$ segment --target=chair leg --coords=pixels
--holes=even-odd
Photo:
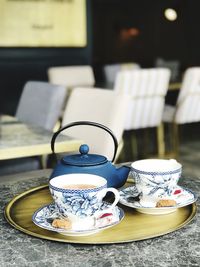
[[[168,137],[169,141],[168,140],[169,149],[168,158],[172,158],[172,157],[176,159],[180,158],[179,157],[179,132],[178,125],[175,123],[169,123],[168,125],[167,123],[169,135]]]
[[[47,161],[48,155],[41,155],[39,158],[40,164],[40,168],[43,169],[47,168]]]
[[[114,162],[115,163],[119,162],[117,161],[120,160],[121,158],[123,157],[121,157],[123,152],[124,144],[123,138],[122,138],[119,143],[116,155]]]
[[[143,152],[142,156],[145,157],[148,155],[149,151],[148,147],[149,145],[149,134],[148,130],[149,130],[148,128],[144,128],[143,131],[143,137],[142,141],[143,140],[142,144],[143,144],[142,148],[142,152]]]
[[[130,148],[131,146],[131,154],[133,159],[137,159],[138,157],[138,149],[137,138],[136,133],[132,131],[131,134],[130,138],[131,138],[130,142],[131,140]]]
[[[175,123],[172,124],[173,132],[173,146],[176,160],[177,159],[179,158],[179,132],[178,125]]]
[[[158,154],[159,158],[163,158],[165,155],[165,148],[164,133],[164,125],[162,122],[157,128],[157,140]]]

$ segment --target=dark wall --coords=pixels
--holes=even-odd
[[[16,109],[22,89],[26,81],[30,80],[34,80],[47,81],[47,68],[51,66],[68,65],[80,65],[91,64],[92,39],[91,38],[91,17],[90,0],[87,0],[87,46],[83,48],[25,48],[0,48],[0,113],[15,114]]]
[[[14,115],[22,89],[26,81],[31,80],[47,81],[47,68],[51,66],[70,65],[79,65],[90,64],[91,60],[90,51],[88,47],[86,48],[51,48],[45,49],[35,48],[20,48],[0,49],[0,112],[9,114]]]
[[[146,1],[116,0],[117,1],[111,0],[106,1],[104,0],[94,0],[93,5],[93,23],[95,31],[93,36],[94,40],[94,62],[109,63],[129,61],[139,61],[144,60],[147,62],[152,59],[154,51],[153,50],[153,40],[152,36],[154,24],[154,18],[152,21],[152,12],[155,12],[154,8],[157,6],[150,1]],[[130,27],[137,27],[141,32],[137,39],[131,39],[124,42],[120,41],[119,37],[120,29]]]
[[[93,0],[93,29],[95,29],[93,36],[93,41],[94,45],[93,52],[93,63],[96,67],[100,78],[101,75],[102,65],[107,63],[124,62],[137,62],[143,67],[150,67],[154,66],[156,58],[161,57],[167,60],[178,60],[180,63],[180,71],[184,71],[188,66],[200,65],[199,46],[200,48],[200,37],[198,28],[200,24],[200,15],[199,17],[200,4],[199,0],[150,0]],[[119,39],[120,29],[131,27],[138,28],[140,32],[138,36],[123,42]],[[173,22],[167,20],[164,16],[164,10],[171,7],[176,9],[178,14],[178,19]]]

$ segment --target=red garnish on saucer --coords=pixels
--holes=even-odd
[[[180,189],[178,189],[174,191],[174,195],[179,194],[182,192]]]
[[[106,213],[102,215],[99,217],[101,219],[105,217],[113,215],[112,213]]]

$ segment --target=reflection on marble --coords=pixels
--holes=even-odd
[[[0,126],[1,128],[0,149],[3,148],[11,148],[29,145],[31,139],[31,145],[48,144],[50,144],[53,133],[37,126],[31,125],[20,124],[16,123],[17,124],[9,124],[3,125],[3,127]],[[60,135],[57,140],[62,140],[71,139],[68,137],[64,136]]]
[[[151,239],[123,244],[101,245],[82,245],[53,242],[29,236],[15,229],[6,222],[3,216],[3,209],[8,201],[18,194],[30,188],[47,183],[48,180],[47,177],[25,179],[20,181],[12,182],[0,186],[0,203],[2,208],[0,215],[0,227],[1,231],[0,240],[0,266],[6,266],[32,267],[46,266],[89,267],[119,267],[123,266],[126,267],[130,266],[143,267],[160,267],[195,266],[199,266],[200,252],[200,216],[198,211],[195,219],[183,228],[169,234]],[[199,195],[200,193],[200,179],[196,178],[181,178],[180,184],[191,189]]]
[[[51,141],[53,136],[53,132],[46,130],[45,129],[35,125],[21,123],[14,118],[15,117],[0,116],[0,160],[7,160],[15,158],[35,156],[49,154],[52,152],[51,147]],[[58,153],[77,151],[81,143],[81,141],[62,134],[61,134],[56,138],[55,147],[55,151]]]

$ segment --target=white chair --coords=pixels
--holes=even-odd
[[[94,86],[95,82],[95,79],[92,67],[88,65],[85,65],[81,66],[56,66],[48,68],[47,73],[49,82],[53,84],[61,85],[66,87],[67,88],[71,89],[75,87],[82,86],[90,87]]]
[[[126,111],[128,104],[128,96],[117,93],[111,90],[107,90],[99,88],[74,88],[69,98],[63,117],[62,126],[66,126],[65,125],[75,121],[91,121],[99,123],[104,125],[111,129],[119,143],[122,140]],[[113,141],[110,135],[103,130],[93,127],[89,126],[80,126],[80,128],[76,127],[71,128],[66,131],[66,134],[84,140],[86,144],[88,144],[90,148],[90,153],[94,153],[103,155],[110,159],[113,157],[114,145]],[[118,151],[119,153],[120,147]]]
[[[182,83],[176,104],[176,106],[165,105],[163,117],[163,122],[171,124],[172,128],[172,134],[171,138],[173,142],[173,149],[172,153],[174,153],[175,157],[179,157],[179,139],[178,126],[181,125],[191,123],[200,122],[200,67],[191,67],[186,70],[184,74]]]
[[[127,70],[136,69],[140,68],[140,65],[136,63],[118,63],[114,64],[107,64],[103,66],[103,71],[106,83],[108,86],[109,87],[113,87],[116,77],[118,72],[122,70]]]
[[[162,115],[164,107],[165,99],[166,94],[168,89],[170,77],[170,70],[165,68],[151,68],[149,69],[125,70],[118,73],[115,81],[114,90],[128,95],[130,99],[128,110],[125,123],[125,130],[127,131],[153,127],[157,127],[157,140],[158,152],[159,158],[163,156],[165,152],[164,139],[164,134],[162,124]]]
[[[49,83],[45,82],[35,81],[28,81],[23,88],[21,96],[17,107],[16,116],[19,120],[25,123],[30,124],[36,125],[52,131],[60,117],[66,95],[66,90],[63,86],[53,85]],[[42,157],[32,157],[22,158],[10,160],[5,160],[0,162],[0,175],[4,175],[12,173],[16,173],[25,171],[38,169],[46,166],[46,157],[45,155]]]

